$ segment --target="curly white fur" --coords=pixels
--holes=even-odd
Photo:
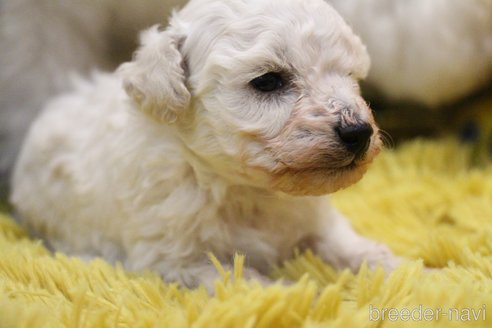
[[[142,44],[131,62],[123,64],[115,74],[96,74],[91,81],[79,81],[74,91],[63,95],[50,102],[29,133],[14,174],[12,200],[22,220],[57,249],[82,256],[102,256],[112,261],[120,260],[130,269],[150,268],[159,271],[165,279],[193,286],[203,282],[209,287],[216,274],[205,253],[212,252],[227,266],[235,252],[247,254],[247,276],[263,279],[270,267],[290,257],[296,247],[310,247],[335,266],[356,269],[365,258],[372,266],[379,262],[391,269],[399,261],[386,247],[357,235],[345,220],[331,208],[326,198],[315,196],[335,191],[358,180],[382,145],[370,110],[360,96],[357,81],[368,73],[369,59],[364,46],[334,10],[321,0],[193,0],[173,17],[166,31],[153,27],[142,34]],[[365,151],[358,157],[348,150],[336,132],[339,127],[361,124],[372,125],[373,134]],[[273,70],[284,77],[283,88],[272,92],[260,92],[249,82]]]

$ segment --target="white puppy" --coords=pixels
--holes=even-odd
[[[36,232],[44,236],[56,249],[82,256],[102,256],[111,261],[121,261],[131,270],[150,268],[159,271],[165,279],[191,286],[203,283],[210,287],[216,273],[206,254],[210,251],[227,266],[236,252],[247,254],[247,276],[262,278],[271,266],[291,257],[295,248],[309,247],[331,264],[356,270],[365,258],[371,266],[380,263],[390,269],[399,261],[386,247],[357,235],[346,220],[337,213],[321,195],[346,187],[360,179],[382,144],[370,110],[359,94],[357,80],[366,76],[369,66],[369,58],[362,43],[332,8],[321,0],[193,0],[173,17],[166,31],[153,27],[142,34],[142,44],[132,62],[123,64],[115,75],[97,74],[92,82],[80,82],[75,90],[52,101],[31,128],[14,173],[12,201],[23,220]]]

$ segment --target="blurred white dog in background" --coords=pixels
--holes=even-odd
[[[93,68],[113,68],[127,58],[134,49],[138,31],[155,23],[163,23],[173,7],[183,5],[187,0],[102,0],[98,1],[66,0],[0,0],[0,64],[2,68],[0,72],[0,182],[5,183],[29,124],[49,97],[70,87],[70,74],[74,72],[87,74]],[[430,106],[437,106],[454,101],[469,94],[490,81],[492,74],[492,0],[326,0],[335,7],[361,37],[367,46],[372,60],[372,67],[367,81],[388,98],[417,101]],[[0,191],[6,189],[0,185]]]
[[[174,16],[168,29],[151,28],[142,35],[142,43],[132,62],[124,63],[115,74],[98,73],[89,81],[79,81],[76,90],[54,98],[32,126],[14,173],[12,201],[21,219],[38,234],[44,236],[55,249],[84,257],[102,256],[111,261],[120,260],[131,270],[150,268],[160,272],[165,279],[191,287],[203,282],[209,289],[217,275],[206,254],[211,251],[225,266],[230,266],[234,253],[244,253],[247,259],[246,276],[265,280],[269,269],[292,256],[295,249],[309,247],[335,267],[357,269],[365,259],[371,267],[379,263],[390,270],[400,262],[387,247],[356,234],[346,220],[333,209],[322,195],[346,187],[359,180],[381,148],[380,136],[370,110],[359,94],[358,80],[366,76],[369,68],[369,57],[364,46],[333,8],[321,0],[193,0]]]

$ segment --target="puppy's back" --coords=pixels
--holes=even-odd
[[[102,213],[117,211],[117,207],[105,199],[111,184],[111,177],[107,173],[112,161],[111,157],[114,152],[114,144],[118,142],[118,134],[127,127],[129,118],[128,101],[121,87],[121,82],[112,75],[97,74],[92,81],[76,81],[75,90],[52,100],[33,124],[27,136],[13,175],[11,200],[18,213],[20,220],[39,235],[47,237],[56,249],[60,245],[73,245],[73,249],[61,249],[69,252],[84,248],[85,238],[100,238],[94,235],[94,231],[109,231],[108,222],[104,222]],[[70,244],[58,239],[59,235],[73,239]]]

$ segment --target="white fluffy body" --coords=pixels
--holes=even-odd
[[[184,9],[174,15],[167,30],[152,27],[141,35],[142,44],[131,62],[125,63],[113,74],[96,73],[90,81],[78,81],[75,89],[52,100],[32,126],[14,172],[12,200],[20,217],[33,231],[47,239],[55,249],[85,257],[102,256],[111,261],[122,261],[128,269],[138,270],[148,268],[156,270],[167,280],[194,287],[201,282],[210,287],[216,273],[206,254],[212,251],[225,266],[230,265],[234,252],[247,255],[247,276],[267,280],[263,275],[274,265],[292,256],[294,249],[308,247],[335,266],[356,269],[365,258],[371,266],[380,263],[391,269],[399,261],[386,247],[357,235],[344,218],[331,208],[327,199],[319,196],[347,186],[358,180],[381,147],[381,142],[370,110],[360,96],[357,80],[366,76],[369,66],[369,58],[364,46],[336,12],[322,0],[192,0]],[[362,157],[355,157],[336,136],[338,127],[355,125],[361,122],[371,126],[374,132]],[[272,71],[283,75],[285,86],[273,92],[260,92],[249,81]]]

